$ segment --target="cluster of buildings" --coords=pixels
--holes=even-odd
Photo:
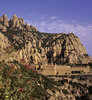
[[[74,67],[63,65],[47,65],[46,67],[45,65],[41,71],[42,74],[45,75],[62,75],[75,74],[87,74],[91,73],[91,69],[90,66],[78,66]]]

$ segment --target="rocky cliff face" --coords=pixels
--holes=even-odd
[[[23,58],[28,62],[36,64],[41,64],[54,63],[60,64],[65,63],[72,64],[83,63],[87,64],[88,62],[92,61],[90,57],[88,56],[84,47],[81,43],[79,38],[72,33],[66,34],[62,33],[56,34],[42,33],[37,30],[33,25],[29,26],[27,23],[25,24],[23,19],[22,18],[18,18],[15,14],[9,21],[6,15],[4,14],[0,19],[0,56],[0,60],[10,61],[16,59],[14,60],[19,60]]]

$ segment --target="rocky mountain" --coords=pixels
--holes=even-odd
[[[84,47],[81,43],[79,38],[72,33],[67,34],[63,33],[54,33],[52,34],[39,32],[33,25],[28,25],[28,23],[25,24],[23,18],[18,18],[15,14],[9,21],[6,15],[5,13],[0,19],[0,61],[2,61],[2,60],[7,62],[8,61],[18,60],[19,62],[22,58],[24,59],[28,62],[35,64],[39,64],[40,65],[49,63],[64,64],[62,63],[73,64],[86,64],[92,61],[91,57],[88,55]]]

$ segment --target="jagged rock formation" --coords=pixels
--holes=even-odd
[[[0,19],[0,23],[1,23],[5,26],[9,26],[8,19],[5,13]]]
[[[0,28],[1,34],[0,32],[0,37],[4,37],[2,38],[0,38],[0,44],[3,44],[1,45],[0,46],[0,50],[4,52],[5,53],[1,53],[0,51],[0,55],[2,55],[2,57],[0,57],[0,60],[3,60],[8,61],[16,59],[16,60],[20,60],[21,58],[25,58],[26,61],[29,62],[36,64],[40,64],[55,63],[60,64],[64,63],[73,64],[82,63],[86,63],[86,64],[92,61],[92,59],[88,56],[84,47],[81,43],[79,38],[72,33],[67,34],[63,33],[56,34],[42,33],[37,30],[33,25],[29,26],[28,23],[25,24],[23,19],[22,18],[18,18],[15,14],[10,20],[8,20],[6,15],[4,14],[0,19]]]
[[[5,28],[9,26],[8,19],[5,13],[0,19],[0,30],[4,31],[3,32],[7,31],[7,28]]]
[[[18,29],[22,29],[22,28],[16,15],[13,15],[13,17],[10,21],[11,30],[14,28]]]

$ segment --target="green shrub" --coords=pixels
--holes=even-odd
[[[19,63],[18,61],[13,61],[15,62],[8,63],[10,64],[0,63],[0,99],[3,100],[30,100],[32,98],[37,98],[41,100],[45,100],[43,99],[51,97],[50,96],[50,94],[45,90],[49,89],[50,90],[57,89],[57,86],[55,82],[49,79],[45,76],[38,74],[36,70],[35,70],[30,66],[26,64],[25,65],[23,61],[23,63]]]

